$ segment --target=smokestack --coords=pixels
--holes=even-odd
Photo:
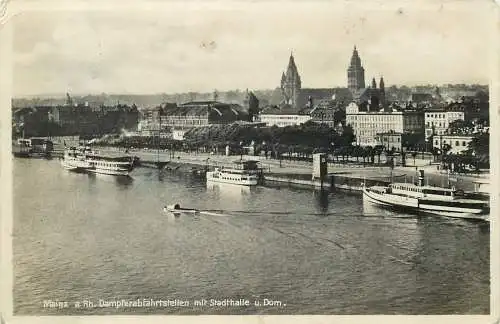
[[[419,174],[418,183],[419,186],[424,186],[424,170],[419,170]]]

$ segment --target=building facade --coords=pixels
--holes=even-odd
[[[352,126],[356,139],[356,144],[363,146],[374,146],[379,144],[377,140],[377,134],[393,132],[402,133],[408,133],[415,134],[424,132],[424,115],[422,112],[405,110],[396,110],[391,107],[387,107],[383,109],[371,110],[361,110],[357,103],[351,102],[346,109],[346,124]]]
[[[423,133],[405,133],[395,132],[394,131],[377,134],[377,139],[378,145],[382,146],[387,150],[394,150],[400,152],[404,150],[414,150],[419,146],[424,144],[423,138]]]
[[[434,148],[442,150],[444,145],[448,145],[451,147],[448,153],[459,154],[469,149],[469,143],[473,141],[474,135],[440,135],[433,138],[433,146]]]
[[[194,101],[174,106],[166,107],[162,111],[161,120],[161,124],[173,130],[186,130],[195,127],[206,126],[212,124],[226,124],[241,120],[245,120],[248,118],[246,114],[236,108],[235,104],[228,104],[215,101]]]
[[[402,151],[403,145],[403,140],[404,134],[399,132],[385,132],[383,133],[379,133],[376,135],[376,139],[377,145],[382,145],[387,150],[389,150]]]
[[[298,112],[294,109],[290,107],[267,107],[260,113],[258,121],[267,125],[265,126],[273,126],[282,127],[298,125],[302,124],[312,119],[310,115],[300,111]]]
[[[425,113],[425,135],[427,140],[433,135],[441,135],[446,134],[450,124],[451,123],[457,120],[465,120],[465,115],[464,111],[456,110],[451,110],[440,109],[436,110],[427,110]]]

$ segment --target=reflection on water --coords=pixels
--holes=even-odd
[[[88,173],[88,178],[94,181],[104,181],[117,184],[117,187],[124,189],[128,187],[132,184],[134,179],[130,176],[117,176],[104,174],[92,173]]]
[[[213,182],[211,181],[207,181],[206,184],[207,191],[213,193],[217,199],[225,199],[239,201],[241,202],[245,196],[250,196],[251,194],[257,188],[248,186],[234,184]]]
[[[145,298],[170,299],[231,298],[270,298],[287,302],[287,307],[210,308],[190,307],[123,310],[112,308],[84,309],[79,314],[365,314],[485,314],[489,312],[489,228],[479,223],[409,215],[373,208],[356,195],[298,189],[286,186],[249,187],[226,184],[210,184],[185,175],[151,169],[135,169],[131,179],[68,173],[56,161],[16,160],[14,164],[14,233],[13,237],[14,291],[14,309],[16,314],[76,314],[74,309],[62,310],[42,308],[43,300],[52,299],[75,301],[87,298],[124,299]],[[182,214],[178,217],[162,210],[164,206],[174,203],[204,211],[198,215]]]
[[[327,214],[328,212],[329,204],[331,193],[329,190],[325,189],[320,189],[322,190],[313,190],[313,193],[316,198],[317,203],[319,208],[319,211],[323,214]]]

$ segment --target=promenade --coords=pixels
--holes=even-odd
[[[446,186],[448,182],[460,189],[467,191],[474,191],[474,181],[489,181],[489,174],[471,175],[449,175],[440,173],[436,165],[422,165],[402,167],[398,166],[391,171],[389,167],[372,166],[359,164],[328,163],[328,173],[344,177],[372,179],[390,181],[392,172],[392,178],[396,181],[406,181],[410,182],[417,179],[417,170],[424,170],[426,180],[430,185]],[[275,176],[290,177],[294,175],[312,175],[312,163],[304,161],[285,160],[267,159],[263,156],[234,155],[228,156],[218,154],[200,153],[190,153],[174,151],[173,157],[170,151],[140,150],[132,150],[127,153],[138,157],[142,160],[149,161],[171,161],[179,163],[188,163],[202,166],[206,165],[210,167],[219,166],[228,166],[241,159],[248,160],[259,160],[261,166],[264,170],[264,174],[271,174]],[[123,148],[95,148],[103,153],[126,153]]]

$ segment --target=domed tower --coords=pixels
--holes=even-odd
[[[290,54],[289,62],[286,73],[282,74],[281,86],[283,99],[284,103],[291,105],[293,107],[297,107],[298,99],[301,87],[301,81],[299,73],[294,60],[293,53]]]
[[[354,92],[359,90],[365,88],[365,80],[364,69],[362,66],[360,58],[357,50],[355,45],[351,59],[350,64],[347,70],[348,80],[348,89]]]

